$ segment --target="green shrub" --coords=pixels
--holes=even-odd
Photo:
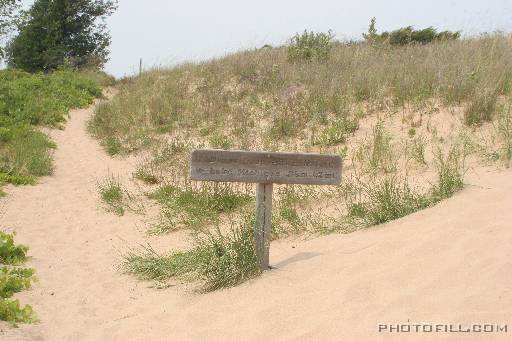
[[[337,118],[327,127],[322,131],[317,143],[324,146],[332,146],[340,144],[345,143],[348,137],[352,134],[359,128],[359,124],[356,118],[352,119],[342,116],[344,117]]]
[[[28,248],[23,245],[16,245],[14,242],[14,234],[10,234],[0,231],[0,320],[6,321],[14,325],[17,323],[32,323],[38,320],[30,305],[22,307],[18,300],[11,300],[10,298],[14,294],[30,288],[34,279],[34,270],[26,268],[16,267],[24,263],[27,259],[27,254]]]
[[[30,288],[33,280],[34,271],[32,269],[18,268],[9,269],[6,267],[0,268],[0,298],[9,298],[14,294],[26,289]]]
[[[329,57],[331,49],[331,42],[333,38],[331,31],[324,33],[322,32],[318,33],[305,31],[301,34],[296,34],[291,40],[288,49],[288,61],[295,62],[326,61]]]
[[[0,320],[8,322],[16,326],[18,322],[19,323],[33,323],[38,321],[37,317],[30,305],[21,306],[19,300],[0,299]]]
[[[14,234],[10,234],[0,231],[0,263],[4,265],[19,265],[23,263],[27,260],[27,255],[28,247],[21,245],[16,245],[14,242]]]

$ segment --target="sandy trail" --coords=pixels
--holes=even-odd
[[[2,324],[1,340],[346,340],[511,340],[512,327],[512,172],[483,170],[469,176],[467,189],[450,200],[392,223],[347,235],[332,235],[305,241],[283,241],[272,244],[271,263],[279,268],[238,287],[203,295],[193,294],[180,287],[157,290],[118,271],[119,250],[144,241],[144,232],[136,227],[142,224],[140,216],[130,215],[119,218],[102,210],[97,195],[96,183],[110,172],[128,178],[132,161],[110,159],[84,130],[92,109],[72,111],[66,130],[51,132],[58,146],[55,156],[56,171],[54,176],[43,179],[38,186],[10,188],[8,197],[0,202],[4,212],[1,224],[18,232],[17,240],[30,246],[30,266],[36,269],[39,280],[33,289],[17,296],[25,303],[31,304],[41,319],[41,323],[13,329]],[[378,323],[508,323],[508,333],[478,334],[400,334],[378,333]]]

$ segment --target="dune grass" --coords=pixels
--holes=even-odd
[[[271,136],[273,140],[299,139],[308,140],[306,132],[315,127],[317,132],[326,129],[324,143],[330,144],[342,142],[345,128],[337,132],[351,118],[347,115],[359,104],[363,104],[367,111],[402,107],[408,104],[425,105],[430,98],[438,99],[446,105],[462,105],[467,107],[467,124],[478,124],[493,117],[498,96],[510,93],[512,77],[512,55],[509,36],[489,35],[482,37],[457,41],[440,41],[432,44],[397,47],[382,45],[333,43],[328,60],[321,62],[296,63],[289,62],[286,47],[260,49],[242,52],[223,58],[197,64],[187,64],[172,69],[148,71],[139,77],[127,79],[121,82],[119,95],[98,108],[91,123],[91,131],[106,145],[115,145],[115,153],[125,153],[147,147],[156,135],[190,128],[217,127],[209,131],[225,131],[233,148],[238,148],[244,143],[247,132],[260,137]],[[263,119],[270,125],[253,125]],[[338,124],[332,121],[331,117],[338,117]]]
[[[508,140],[508,121],[500,114],[501,102],[509,96],[512,86],[512,54],[510,37],[497,34],[462,40],[437,40],[430,44],[402,45],[333,42],[330,35],[296,36],[294,41],[317,44],[322,50],[305,53],[285,47],[255,49],[196,64],[186,64],[170,69],[152,70],[120,82],[118,94],[110,101],[99,105],[88,127],[110,154],[137,154],[145,156],[132,175],[149,189],[149,199],[161,205],[160,223],[150,228],[150,233],[167,233],[182,228],[199,237],[191,250],[161,254],[148,247],[132,252],[125,257],[124,270],[139,277],[164,283],[172,279],[190,279],[202,281],[207,291],[231,286],[258,274],[252,242],[252,223],[248,220],[228,233],[218,231],[216,227],[233,217],[243,216],[254,195],[253,188],[222,184],[198,184],[188,179],[190,151],[195,148],[209,148],[282,151],[307,151],[339,154],[346,160],[343,184],[338,190],[322,189],[311,185],[307,191],[300,186],[276,186],[272,222],[273,239],[310,232],[347,232],[392,221],[429,207],[453,195],[464,187],[465,152],[454,133],[435,126],[442,110],[450,113],[450,124],[457,129],[476,131],[492,121],[501,132],[501,141]],[[421,186],[413,185],[414,177],[422,177],[435,167],[437,176]],[[439,150],[431,154],[429,148],[437,143]],[[502,154],[509,155],[506,142]],[[455,146],[447,150],[447,144],[453,142]]]
[[[242,225],[232,227],[229,232],[223,233],[219,230],[212,232],[204,232],[197,236],[194,247],[190,250],[173,252],[169,254],[159,254],[150,247],[146,247],[129,253],[124,257],[123,267],[125,271],[145,280],[153,280],[163,284],[171,279],[199,281],[203,283],[202,291],[211,291],[236,285],[241,283],[260,274],[259,263],[255,251],[253,237],[253,223],[252,219],[246,219]]]
[[[182,228],[203,229],[206,224],[210,224],[218,221],[220,215],[226,213],[230,213],[253,201],[253,197],[249,194],[238,191],[228,184],[214,184],[212,185],[206,185],[200,188],[195,189],[190,186],[180,187],[172,185],[166,185],[162,186],[156,191],[148,196],[160,203],[162,207],[161,221],[149,231],[153,234],[159,234],[164,233]]]
[[[98,191],[101,199],[105,205],[107,211],[113,212],[117,215],[121,216],[125,213],[128,206],[127,200],[129,200],[129,193],[124,190],[119,178],[114,177],[113,175],[109,175],[104,181],[98,184]]]

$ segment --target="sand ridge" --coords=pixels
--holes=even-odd
[[[129,179],[134,159],[110,159],[86,132],[86,124],[93,108],[72,111],[66,129],[50,133],[58,146],[55,156],[56,170],[54,176],[45,178],[35,187],[8,187],[9,195],[0,201],[3,212],[2,225],[17,232],[17,240],[29,246],[32,258],[28,265],[36,269],[39,280],[31,290],[16,296],[24,303],[31,304],[41,319],[40,323],[14,329],[4,324],[0,329],[0,340],[259,340],[263,338],[278,340],[509,340],[512,332],[512,283],[510,273],[512,262],[512,172],[483,169],[468,176],[466,190],[436,206],[391,223],[347,235],[333,235],[302,241],[279,241],[272,244],[271,263],[278,268],[238,287],[202,295],[192,293],[179,286],[158,290],[121,273],[118,268],[121,251],[146,241],[140,216],[129,214],[120,218],[101,209],[97,192],[97,182],[110,173]],[[508,334],[389,334],[377,332],[378,323],[405,323],[409,322],[468,323],[509,323]]]

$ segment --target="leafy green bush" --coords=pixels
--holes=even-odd
[[[288,49],[288,57],[289,61],[294,62],[326,61],[329,57],[331,49],[331,44],[333,37],[331,31],[324,33],[322,32],[318,33],[305,31],[301,34],[296,34],[291,40]]]
[[[0,263],[4,265],[19,265],[25,262],[27,258],[28,247],[21,245],[16,245],[14,242],[14,234],[10,234],[0,231]]]

